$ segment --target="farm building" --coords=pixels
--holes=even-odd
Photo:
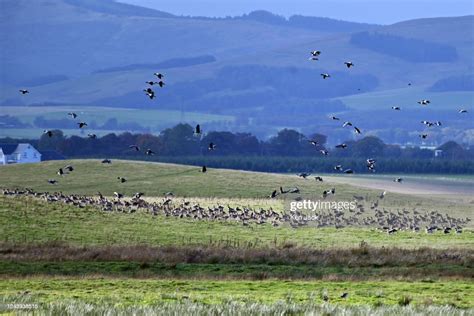
[[[19,144],[0,144],[0,165],[4,165],[14,163],[33,163],[41,161],[41,153],[37,150],[31,145],[27,143],[21,143]]]

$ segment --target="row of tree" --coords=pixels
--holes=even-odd
[[[404,147],[386,144],[378,138],[373,136],[368,136],[356,141],[345,141],[346,148],[329,148],[326,136],[318,133],[306,136],[296,130],[288,129],[282,129],[274,136],[264,141],[249,133],[234,133],[226,131],[211,131],[202,135],[195,135],[193,127],[187,124],[179,124],[173,127],[163,130],[159,135],[122,133],[118,135],[113,133],[97,138],[82,137],[76,136],[67,137],[59,130],[54,130],[52,138],[45,134],[36,142],[39,150],[55,150],[69,157],[82,156],[141,156],[145,150],[150,149],[159,156],[242,156],[325,157],[321,151],[329,150],[329,157],[344,158],[390,158],[429,159],[434,158],[434,150],[417,147]],[[456,143],[451,141],[440,146],[439,159],[459,160],[472,159],[474,155],[473,149],[467,149]],[[136,145],[142,148],[141,152],[130,149],[129,145]],[[217,148],[212,151],[208,150],[208,145],[213,142]],[[309,141],[317,141],[316,146]],[[34,139],[28,142],[35,143]]]

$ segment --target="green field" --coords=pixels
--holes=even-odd
[[[72,127],[75,121],[66,114],[70,112],[74,112],[79,115],[76,121],[80,120],[90,123],[93,121],[97,124],[101,125],[111,118],[116,118],[119,124],[126,123],[137,123],[143,127],[155,130],[174,125],[184,121],[205,123],[208,122],[230,122],[234,120],[233,116],[218,115],[189,112],[172,111],[172,110],[115,108],[105,107],[65,106],[43,106],[39,107],[7,106],[2,106],[0,109],[0,115],[8,115],[16,117],[21,121],[32,125],[36,117],[41,116],[46,119],[50,120],[67,119],[71,120]],[[18,138],[25,137],[38,138],[45,129],[39,128],[27,128],[23,129],[2,129],[0,132],[0,137],[7,137]],[[100,136],[113,132],[119,133],[124,131],[108,130],[97,130],[90,128],[85,134],[90,133],[94,133]],[[62,129],[65,135],[83,135],[80,129]]]
[[[425,91],[425,87],[408,87],[406,88],[394,89],[365,93],[337,98],[353,109],[364,110],[389,109],[393,106],[400,106],[406,108],[416,109],[422,107],[416,102],[422,99],[428,99],[433,101],[429,106],[438,109],[451,110],[456,111],[464,107],[469,107],[474,99],[474,92],[429,92]]]
[[[311,226],[293,228],[285,223],[275,228],[269,223],[261,225],[219,220],[195,220],[188,218],[153,216],[142,209],[134,213],[105,212],[94,206],[78,207],[57,202],[49,203],[38,197],[0,196],[0,295],[6,304],[31,302],[46,310],[84,310],[86,303],[98,313],[124,308],[151,313],[177,313],[192,310],[207,314],[220,309],[227,311],[274,314],[283,311],[299,314],[312,311],[339,313],[362,315],[369,313],[412,315],[419,308],[432,311],[433,315],[472,313],[474,298],[473,278],[474,236],[471,223],[462,234],[450,234],[401,231],[391,235],[372,227],[318,228]],[[304,180],[296,176],[215,169],[202,174],[199,167],[168,164],[114,160],[111,165],[103,165],[97,160],[72,160],[0,167],[1,188],[31,188],[39,192],[49,191],[96,196],[98,191],[109,197],[115,190],[129,197],[138,191],[144,192],[146,201],[163,201],[166,192],[174,192],[176,201],[186,200],[204,207],[220,205],[262,207],[284,212],[294,197],[320,198],[323,190],[334,187],[337,191],[334,200],[350,200],[355,195],[364,196],[368,205],[385,189],[361,188],[357,178],[332,177],[321,183],[311,179]],[[468,197],[454,194],[452,198],[388,192],[380,207],[387,210],[415,209],[421,212],[435,210],[461,217],[472,216],[472,205]],[[302,193],[269,199],[268,195],[280,186],[300,188]],[[56,176],[56,169],[70,163],[76,170],[64,176]],[[422,186],[433,181],[431,177],[413,177]],[[468,186],[472,178],[460,177],[443,181],[457,181]],[[46,183],[51,177],[60,181],[56,186]],[[128,178],[126,183],[118,183],[117,176]],[[323,294],[328,295],[330,306],[322,301]],[[347,299],[339,298],[344,291],[350,294]]]

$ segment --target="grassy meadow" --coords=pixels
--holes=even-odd
[[[38,304],[39,311],[46,313],[87,309],[93,314],[111,313],[124,315],[131,310],[140,314],[180,313],[219,314],[231,311],[244,314],[319,313],[354,315],[385,314],[413,315],[429,309],[432,315],[473,313],[473,282],[474,235],[471,222],[462,234],[451,234],[402,231],[390,235],[373,227],[318,228],[311,226],[293,228],[285,223],[275,228],[270,223],[244,225],[237,221],[203,220],[152,215],[142,210],[133,213],[105,212],[94,206],[80,208],[59,202],[49,203],[39,198],[1,195],[0,203],[0,302]],[[327,176],[323,182],[286,175],[214,169],[202,174],[199,167],[168,164],[114,160],[110,165],[101,164],[99,160],[72,160],[0,167],[0,189],[29,188],[39,192],[46,191],[95,196],[100,192],[109,197],[116,191],[130,197],[136,192],[143,192],[146,201],[163,201],[167,192],[173,192],[175,201],[188,201],[207,207],[219,205],[236,207],[271,208],[278,212],[287,212],[289,202],[297,197],[319,199],[324,189],[336,188],[336,195],[328,199],[352,201],[354,195],[363,196],[368,207],[384,189],[388,191],[379,207],[396,212],[405,209],[423,211],[436,210],[457,217],[472,217],[472,201],[464,195],[460,199],[392,192],[386,188],[359,187],[357,178]],[[281,186],[286,188],[299,187],[301,194],[288,194],[271,200],[267,195]],[[57,169],[68,164],[76,169],[63,177],[56,175]],[[417,186],[432,182],[432,177],[417,177]],[[462,177],[448,180],[468,184],[472,179]],[[46,180],[55,178],[59,183],[51,186]],[[126,183],[119,183],[118,176],[127,178]],[[350,293],[346,299],[340,297],[343,292]]]

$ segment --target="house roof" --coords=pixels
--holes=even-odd
[[[0,143],[0,147],[2,150],[3,154],[8,155],[9,155],[16,151],[18,144],[6,144]]]
[[[2,149],[4,155],[9,155],[14,154],[21,153],[25,150],[31,148],[37,151],[31,144],[27,143],[21,143],[19,144],[0,144],[0,148]]]

